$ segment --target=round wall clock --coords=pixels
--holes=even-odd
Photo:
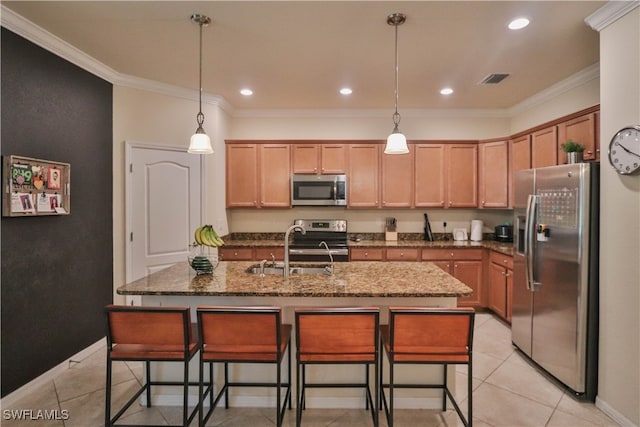
[[[640,171],[640,126],[629,126],[623,128],[616,133],[609,144],[609,161],[617,173],[624,175],[632,174]]]

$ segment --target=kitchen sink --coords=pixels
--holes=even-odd
[[[290,274],[304,275],[315,274],[320,274],[331,275],[332,271],[331,267],[327,265],[290,265]],[[250,274],[258,274],[263,273],[266,275],[283,275],[284,270],[284,266],[280,265],[275,266],[265,266],[263,271],[258,263],[247,268],[246,272]]]

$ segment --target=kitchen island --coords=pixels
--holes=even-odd
[[[118,288],[117,293],[121,295],[139,295],[145,306],[190,306],[195,320],[196,307],[204,305],[229,305],[233,306],[272,305],[283,307],[283,322],[294,324],[294,308],[306,306],[328,307],[349,306],[376,306],[381,308],[380,321],[387,323],[387,307],[394,306],[456,307],[456,298],[472,294],[472,289],[430,262],[372,262],[334,263],[334,275],[320,274],[293,274],[285,281],[282,276],[251,274],[246,270],[257,265],[255,262],[226,262],[222,261],[212,274],[196,275],[185,261]],[[361,390],[341,389],[317,389],[306,400],[307,407],[360,408],[364,402]],[[275,397],[272,389],[232,389],[230,402],[231,406],[274,406]],[[438,408],[440,404],[440,392],[435,390],[410,390],[396,398],[396,408]],[[231,376],[239,380],[268,381],[273,374],[269,366],[259,365],[233,365]],[[397,376],[420,381],[438,381],[442,370],[435,366],[424,366],[419,369],[412,367],[408,370],[397,369]],[[162,387],[153,393],[153,404],[166,405],[181,405],[180,391]],[[180,378],[181,370],[166,363],[156,363],[152,376],[175,380]],[[346,364],[332,369],[332,376],[347,382],[357,381],[362,374]],[[193,381],[197,380],[197,356],[190,367]],[[455,367],[449,367],[450,387],[455,388]],[[308,375],[313,381],[314,370],[309,368]],[[295,341],[291,342],[293,353],[295,361]]]

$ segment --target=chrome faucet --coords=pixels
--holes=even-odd
[[[321,241],[318,246],[324,246],[330,259],[330,270],[328,270],[328,272],[331,276],[333,274],[334,268],[334,262],[332,254],[326,242],[325,241]]]
[[[285,233],[284,240],[284,264],[283,277],[286,281],[288,279],[290,271],[289,262],[289,236],[291,231],[296,230],[300,231],[302,234],[306,234],[306,230],[302,226],[294,224],[287,229]]]

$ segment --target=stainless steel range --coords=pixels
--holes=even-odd
[[[295,231],[292,243],[289,246],[289,259],[292,261],[327,261],[332,257],[334,262],[343,262],[348,261],[347,232],[347,220],[312,220],[296,219],[293,224],[303,227],[307,233],[303,234],[299,231]]]

